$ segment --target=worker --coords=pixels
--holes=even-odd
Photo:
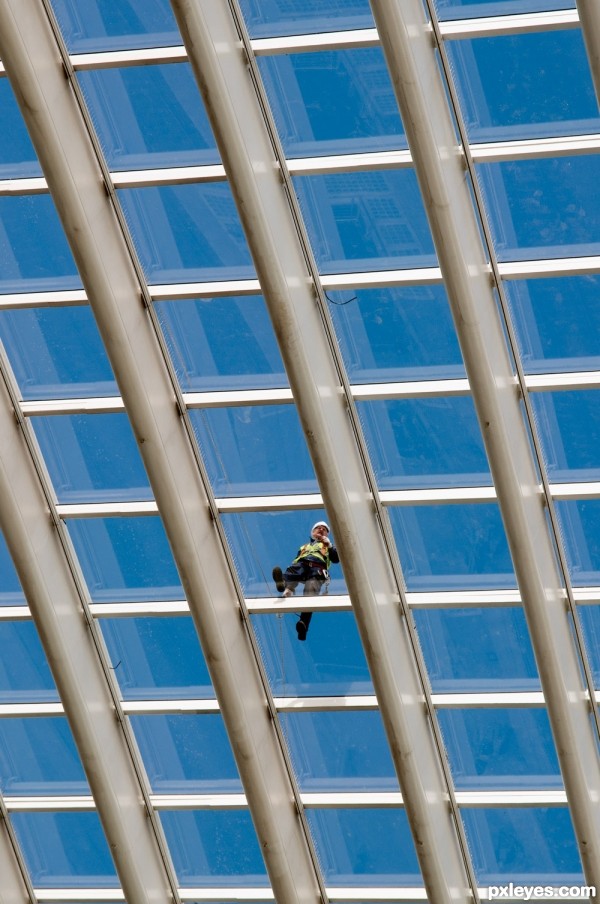
[[[329,537],[329,527],[325,521],[318,521],[311,529],[310,540],[299,549],[296,557],[284,572],[277,565],[272,572],[277,590],[286,598],[294,595],[298,583],[304,583],[303,596],[314,596],[319,595],[324,584],[329,582],[328,570],[330,563],[339,563],[339,556]],[[301,612],[296,628],[299,641],[305,640],[313,612]]]

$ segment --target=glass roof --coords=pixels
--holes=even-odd
[[[50,0],[101,160],[143,290],[135,304],[151,327],[169,384],[168,405],[179,413],[180,440],[188,444],[228,576],[224,594],[208,536],[198,566],[216,600],[201,615],[208,623],[221,606],[236,614],[263,690],[224,687],[178,566],[181,550],[147,461],[170,451],[145,448],[128,400],[123,365],[133,354],[108,342],[68,229],[47,186],[8,72],[0,72],[0,363],[44,499],[80,597],[77,617],[89,620],[109,696],[124,728],[133,779],[165,853],[160,865],[186,901],[198,900],[271,900],[269,859],[254,820],[265,789],[244,787],[238,740],[229,729],[230,693],[250,714],[266,704],[275,728],[270,742],[279,755],[318,882],[338,900],[426,900],[427,889],[389,739],[389,720],[371,653],[399,676],[416,676],[426,706],[418,717],[438,746],[436,766],[458,828],[452,829],[476,884],[576,885],[584,881],[583,869],[530,617],[511,556],[510,532],[494,481],[477,407],[479,386],[469,381],[431,226],[431,198],[419,180],[368,0],[231,0],[251,60],[245,76],[265,104],[257,129],[274,129],[285,199],[296,219],[299,248],[340,385],[325,385],[321,339],[296,305],[302,344],[284,334],[253,240],[264,226],[260,204],[249,221],[233,170],[185,53],[162,54],[184,44],[169,0]],[[425,4],[441,29],[458,119],[464,124],[483,210],[474,207],[490,229],[490,262],[539,474],[552,506],[548,517],[582,677],[600,695],[600,115],[582,27],[552,17],[577,6],[568,0],[438,0]],[[7,811],[15,857],[32,887],[58,903],[100,901],[102,889],[121,894],[123,883],[92,787],[94,777],[61,681],[71,664],[52,660],[39,598],[23,591],[27,569],[6,524],[0,543],[0,806]],[[356,487],[318,481],[319,448],[332,442],[340,463],[359,460],[383,559],[397,589],[393,609],[410,639],[410,663],[364,631],[365,598],[353,594],[356,562],[317,550],[315,597],[290,572],[281,580],[296,593],[283,597],[272,575],[305,554],[313,523],[333,519],[325,500],[356,502]],[[360,452],[343,447],[329,423],[317,437],[304,418],[295,362],[305,362],[319,399],[343,395]],[[354,552],[372,571],[372,599],[389,606],[374,552],[358,536]],[[293,293],[298,282],[283,229],[271,265]],[[490,31],[480,19],[527,17],[527,28],[505,22]],[[158,381],[147,388],[158,419],[165,404]],[[329,540],[348,550],[347,525],[337,522]],[[298,621],[311,624],[304,643]]]

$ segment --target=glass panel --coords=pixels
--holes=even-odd
[[[349,612],[319,612],[314,614],[306,642],[299,644],[295,629],[298,614],[289,613],[279,616],[253,616],[252,621],[261,654],[273,694],[277,696],[320,696],[354,694],[374,694],[373,687],[353,614]]]
[[[201,449],[214,492],[218,496],[269,495],[319,492],[318,487],[297,412],[293,405],[268,405],[237,408],[190,410],[190,418]]]
[[[387,508],[399,553],[407,588],[413,591],[515,587],[516,583],[498,506],[494,504],[399,506]]]
[[[504,286],[507,294],[525,368],[527,373],[550,372],[563,372],[600,369],[600,307],[597,302],[600,291],[600,276],[585,276],[554,279],[541,279],[525,281],[505,281]]]
[[[181,387],[185,391],[199,391],[287,386],[288,382],[264,301],[261,296],[244,296],[185,300],[156,303],[155,307]]]
[[[339,711],[335,712],[307,712],[281,713],[279,717],[291,755],[298,782],[302,791],[398,791],[398,784],[380,713],[376,711]]]
[[[170,699],[185,698],[214,699],[215,695],[193,622],[191,617],[145,617],[135,618],[101,619],[100,624],[114,672],[124,699]]]
[[[88,52],[102,50],[173,45],[182,43],[170,5],[169,0],[52,0],[52,5],[70,52]]]
[[[242,788],[221,715],[196,714],[192,715],[168,715],[132,716],[131,720],[152,789],[155,793],[240,793]]]
[[[266,0],[241,0],[240,5],[252,37],[311,33],[324,31],[343,30],[374,27],[368,0]]]
[[[386,171],[295,177],[294,183],[317,263],[322,273],[436,266],[436,260],[430,231],[414,171],[409,169]]]
[[[0,338],[4,344],[23,399],[63,398],[118,395],[118,389],[90,308],[83,306],[12,310],[0,310]]]
[[[587,155],[578,157],[565,157],[478,165],[478,174],[485,198],[496,251],[500,261],[598,255],[600,250],[600,155]]]
[[[445,291],[442,286],[417,287],[328,292],[331,313],[347,370],[353,383],[440,379],[465,376],[461,355]]]
[[[56,492],[59,502],[72,503],[86,501],[137,500],[152,499],[152,494],[129,420],[126,414],[96,414],[86,415],[35,417],[31,420]]]
[[[262,512],[222,515],[222,521],[236,565],[244,593],[248,597],[272,597],[277,594],[271,575],[273,567],[279,564],[284,570],[296,556],[299,548],[309,540],[312,525],[327,517],[322,510],[298,510],[296,511]],[[337,594],[347,592],[340,565],[333,565],[330,572],[331,582],[327,588],[328,592]],[[329,538],[335,545],[335,537],[330,533]]]
[[[77,74],[109,167],[114,170],[139,169],[216,163],[219,158],[211,128],[189,64],[170,64],[159,66],[150,65],[82,72]]]
[[[471,398],[442,397],[433,399],[412,399],[358,402],[357,406],[379,487],[383,489],[407,487],[437,487],[490,485],[492,481],[473,403]]]
[[[446,45],[460,97],[463,114],[471,141],[490,141],[591,133],[599,131],[600,123],[592,78],[581,31],[577,29],[510,35],[465,41],[448,41]]]
[[[245,279],[254,277],[254,270],[229,186],[225,183],[202,183],[155,188],[123,189],[118,194],[147,279],[154,284],[203,280]]]
[[[600,606],[596,605],[584,605],[578,606],[579,621],[583,632],[584,641],[589,663],[593,673],[594,687],[600,690]]]
[[[462,810],[462,816],[479,884],[492,883],[506,884],[510,881],[535,885],[540,884],[567,885],[584,879],[569,811],[565,808],[512,808],[508,809],[490,809]]]
[[[41,169],[10,83],[7,77],[0,77],[0,179],[21,178],[41,175]]]
[[[89,793],[87,782],[67,720],[59,717],[49,718],[0,718],[0,789],[4,795],[76,795]]]
[[[576,586],[592,586],[600,584],[600,500],[582,500],[580,501],[556,501],[555,506],[559,520],[571,581]]]
[[[0,702],[42,702],[59,700],[48,664],[34,624],[30,621],[0,621]]]
[[[576,392],[532,393],[531,400],[550,478],[555,481],[575,481],[598,480],[600,476],[600,391],[589,390]]]
[[[134,518],[118,517],[103,519],[77,519],[67,521],[67,526],[81,565],[93,601],[122,601],[182,599],[184,596],[161,519],[156,516]]]
[[[34,886],[42,888],[83,888],[88,887],[117,888],[119,883],[97,812],[40,813],[13,813],[11,819]]]
[[[447,693],[466,692],[538,690],[540,686],[536,665],[523,610],[519,607],[499,608],[487,608],[412,610],[429,676],[434,692]]]
[[[402,809],[348,809],[307,810],[307,816],[326,882],[338,885],[408,886],[423,885],[406,814]]]
[[[575,0],[434,0],[440,19],[467,18],[489,16],[509,15],[523,13],[560,10],[575,7]]]
[[[4,606],[25,605],[26,603],[22,589],[10,555],[2,534],[0,532],[0,606]]]
[[[2,226],[0,233],[0,293],[11,293],[80,288],[81,284],[74,261],[50,196],[41,194],[28,196],[0,197],[0,222]]]
[[[352,153],[405,148],[407,144],[387,67],[381,48],[363,48],[350,50],[335,50],[257,58],[283,147],[288,157]]]
[[[562,788],[562,780],[547,713],[544,709],[495,709],[439,709],[437,715],[442,731],[456,788],[469,790],[515,788]]]
[[[161,812],[160,816],[173,860],[178,880],[182,887],[193,886],[267,886],[268,880],[250,815],[247,811],[208,811],[188,812]]]

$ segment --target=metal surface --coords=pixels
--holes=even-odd
[[[597,102],[600,108],[600,4],[595,0],[576,0],[576,4],[587,52],[595,88]]]
[[[69,62],[40,0],[1,0],[0,5],[0,51],[77,264],[140,449],[195,622],[247,798],[275,897],[283,904],[318,902],[322,897],[320,881],[301,819],[296,794],[267,702],[268,695],[240,609],[242,600],[233,578],[189,436],[182,420],[184,407],[168,368],[146,305],[150,301],[112,196],[107,173],[102,167],[77,98],[77,86],[64,77],[69,73]],[[131,869],[142,866],[149,882],[154,860],[140,864],[132,857]],[[133,889],[125,894],[130,904],[144,899]],[[18,562],[18,544],[11,549]]]
[[[294,199],[285,178],[285,163],[272,131],[257,81],[253,84],[247,73],[252,51],[237,6],[205,0],[173,0],[172,4],[211,123],[253,257],[335,537],[400,782],[423,876],[430,898],[438,903],[470,899],[472,883],[449,802],[452,794],[423,704],[427,692],[417,665],[416,653],[399,605],[399,589],[390,561],[390,547],[374,506],[374,490],[357,437],[356,422],[349,414],[351,399],[341,377],[331,329],[324,307],[317,304],[316,271],[301,231]]]
[[[582,678],[579,651],[574,641],[567,609],[564,576],[560,570],[545,512],[529,436],[520,409],[519,397],[489,274],[489,264],[465,176],[464,165],[431,40],[431,25],[426,21],[421,0],[371,0],[408,139],[434,239],[489,460],[544,691],[587,881],[600,885],[600,764],[588,690]]]

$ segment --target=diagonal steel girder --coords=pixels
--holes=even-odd
[[[240,596],[215,523],[214,505],[207,494],[190,439],[180,414],[184,407],[169,372],[150,317],[140,298],[148,291],[140,277],[128,239],[111,199],[112,187],[96,153],[73,85],[64,77],[68,67],[43,0],[0,0],[0,53],[33,142],[82,279],[134,431],[193,616],[241,778],[275,897],[282,904],[313,904],[323,899],[322,883],[299,811],[297,795],[267,701],[269,695],[240,610]],[[150,900],[137,891],[125,891],[130,904]],[[152,873],[151,857],[147,865],[135,861],[131,866]]]
[[[285,173],[285,162],[270,123],[255,70],[246,65],[253,58],[237,3],[208,0],[172,0],[172,4],[201,94],[209,116],[259,278],[340,555],[352,603],[378,699],[429,899],[437,903],[466,901],[476,894],[468,857],[448,801],[451,793],[424,705],[425,690],[408,629],[399,605],[400,590],[374,497],[375,491],[358,439],[358,427],[328,318],[317,302],[318,274],[299,222],[298,209]]]
[[[600,108],[600,4],[595,0],[576,0],[576,4],[594,84],[597,103]]]
[[[494,294],[489,263],[465,174],[464,160],[458,143],[434,49],[431,24],[426,20],[422,0],[370,0],[406,132],[436,248],[491,469],[536,658],[586,878],[590,884],[600,884],[600,764],[589,691],[583,679],[578,649],[574,641],[566,601],[565,580],[560,569],[527,428],[521,413],[519,395]]]
[[[4,802],[0,797],[0,904],[36,904],[35,896],[26,867],[9,821],[9,816]]]

